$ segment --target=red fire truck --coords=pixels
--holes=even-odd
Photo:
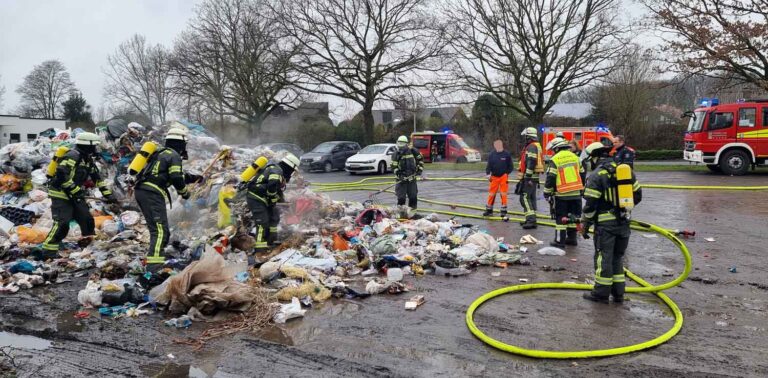
[[[583,152],[583,148],[596,141],[611,145],[613,136],[608,128],[601,125],[594,127],[545,127],[541,128],[542,136],[542,146],[545,150],[545,158],[547,159],[553,155],[553,151],[546,149],[549,142],[556,137],[557,133],[562,133],[563,137],[569,141],[575,140],[579,146],[579,150]]]
[[[754,168],[758,164],[766,164],[768,159],[768,99],[739,101],[735,103],[720,104],[718,99],[702,99],[699,107],[692,111],[687,112],[683,115],[691,118],[684,139],[684,160],[705,164],[710,170],[731,175],[741,175],[746,174],[750,167]]]

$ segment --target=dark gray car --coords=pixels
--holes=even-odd
[[[348,141],[332,141],[322,143],[317,146],[311,151],[301,156],[301,163],[300,168],[304,171],[319,171],[330,172],[333,170],[339,170],[344,169],[346,161],[349,157],[356,154],[360,149],[359,143]]]

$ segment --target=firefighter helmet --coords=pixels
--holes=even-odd
[[[405,135],[401,135],[397,140],[397,144],[400,146],[403,146],[407,144],[408,143],[408,139]]]
[[[609,147],[600,142],[593,142],[586,147],[584,151],[589,156],[599,156],[604,152],[608,151]]]
[[[548,144],[547,148],[554,151],[558,151],[558,150],[566,148],[570,148],[568,141],[563,138],[558,137],[554,139]]]
[[[538,138],[538,134],[536,128],[532,127],[527,127],[529,128],[525,128],[520,135],[529,138],[534,139]]]
[[[93,133],[87,132],[83,132],[78,134],[76,138],[76,145],[89,146],[94,146],[100,144],[100,140],[99,136]]]
[[[178,128],[170,128],[167,133],[165,137],[165,140],[180,140],[186,142],[187,140],[188,131],[184,129]]]
[[[294,155],[292,153],[288,153],[282,158],[281,162],[291,168],[295,170],[296,170],[300,163],[299,159]]]

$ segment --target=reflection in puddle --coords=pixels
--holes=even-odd
[[[85,327],[82,320],[75,318],[74,315],[77,311],[70,311],[60,314],[57,318],[57,331],[63,334],[68,334],[72,332],[82,332]]]
[[[202,378],[207,378],[215,376],[216,372],[215,371],[211,374],[195,366],[170,363],[164,364],[149,364],[141,367],[140,369],[145,376],[157,378],[174,378],[179,377]]]
[[[27,349],[40,350],[45,350],[51,346],[51,342],[47,340],[33,336],[21,335],[5,332],[0,332],[0,347],[6,347]]]

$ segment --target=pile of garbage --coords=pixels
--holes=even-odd
[[[407,293],[411,277],[432,274],[440,276],[463,276],[479,265],[527,264],[518,246],[493,237],[478,227],[432,215],[404,220],[404,208],[366,207],[358,203],[334,201],[305,187],[300,177],[293,180],[286,192],[286,204],[281,208],[282,220],[278,230],[282,244],[267,256],[250,256],[255,239],[250,235],[250,215],[242,192],[235,190],[239,173],[260,156],[280,160],[282,153],[260,148],[233,148],[222,144],[200,125],[174,122],[141,133],[127,134],[135,126],[112,123],[98,133],[103,139],[101,169],[122,201],[118,209],[100,202],[98,190],[87,198],[98,228],[95,240],[87,246],[77,244],[81,237],[79,227],[73,222],[58,259],[44,262],[32,261],[30,251],[43,242],[52,226],[51,201],[47,194],[45,168],[55,148],[72,144],[79,131],[54,130],[32,142],[11,144],[0,149],[0,293],[9,294],[33,287],[63,282],[62,276],[89,276],[88,281],[76,297],[82,307],[97,309],[101,316],[117,317],[146,315],[159,308],[177,317],[166,321],[169,326],[186,328],[194,321],[220,320],[238,312],[241,325],[207,333],[207,337],[270,322],[280,323],[303,315],[312,304],[335,298],[363,298],[373,295]],[[190,178],[191,200],[183,201],[173,192],[168,216],[173,236],[165,252],[167,261],[160,275],[164,280],[151,286],[143,260],[149,237],[148,230],[128,189],[124,165],[146,140],[160,141],[168,127],[185,127],[190,130],[189,145],[190,159],[183,164]],[[413,298],[412,310],[425,298]]]

